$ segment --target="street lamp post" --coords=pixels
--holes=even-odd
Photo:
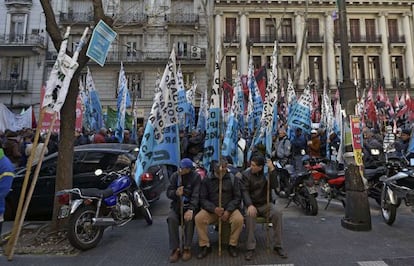
[[[347,229],[357,231],[366,231],[371,230],[371,219],[368,198],[360,173],[360,168],[356,165],[352,145],[352,141],[344,136],[342,136],[343,143],[345,147],[344,157],[346,166],[345,176],[346,180],[346,196],[345,215],[341,222],[342,226]],[[340,40],[341,48],[341,60],[343,75],[343,81],[340,87],[340,95],[341,105],[345,107],[346,114],[344,126],[343,135],[346,135],[345,132],[349,132],[350,123],[349,116],[355,113],[356,98],[355,91],[355,87],[350,78],[350,58],[348,41],[346,4],[346,0],[337,0],[339,13]]]

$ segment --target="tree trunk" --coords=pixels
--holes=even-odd
[[[76,105],[79,88],[79,77],[82,70],[86,65],[90,58],[86,56],[86,51],[89,44],[89,40],[80,53],[78,59],[79,66],[72,78],[65,101],[60,112],[60,129],[59,148],[57,167],[57,173],[55,187],[55,192],[63,189],[72,188],[73,184],[72,180],[73,164],[67,162],[73,162],[74,136],[76,116]],[[46,20],[46,29],[50,36],[57,51],[59,51],[62,40],[62,33],[59,26],[57,25],[54,12],[49,0],[41,0],[41,4],[43,8]],[[101,19],[111,27],[113,24],[113,19],[105,16],[101,0],[92,0],[94,11],[94,21],[96,25]],[[55,197],[52,220],[52,229],[57,229],[61,224],[57,219],[59,205],[57,204],[57,200]],[[67,54],[71,56],[71,52],[67,51]]]

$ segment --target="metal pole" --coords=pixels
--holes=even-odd
[[[340,97],[341,105],[345,107],[346,115],[343,125],[344,129],[343,131],[342,142],[345,147],[344,154],[346,169],[345,173],[346,183],[346,198],[345,215],[340,224],[347,229],[357,231],[366,231],[371,230],[371,218],[367,192],[362,181],[360,167],[356,165],[353,151],[351,138],[346,138],[345,135],[350,135],[350,115],[354,114],[356,102],[355,86],[350,79],[350,60],[348,34],[346,4],[346,0],[337,0],[339,13],[340,40],[341,48],[341,60],[343,75],[343,81],[340,87]]]

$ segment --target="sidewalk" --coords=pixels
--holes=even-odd
[[[266,229],[259,225],[257,227],[257,244],[256,255],[252,261],[245,261],[243,254],[245,250],[245,232],[243,231],[239,241],[240,251],[239,257],[235,258],[230,257],[227,251],[223,246],[222,256],[218,256],[217,242],[217,234],[214,230],[210,231],[213,252],[204,259],[200,260],[196,259],[197,247],[197,237],[195,236],[193,243],[193,257],[190,261],[173,264],[168,263],[169,254],[166,216],[155,216],[153,226],[147,226],[143,220],[135,220],[120,228],[108,229],[99,245],[95,249],[81,253],[77,256],[53,256],[15,255],[12,262],[8,262],[4,256],[0,256],[0,265],[145,265],[306,265],[316,266],[369,265],[414,265],[414,214],[410,211],[405,211],[397,214],[397,220],[393,226],[389,226],[384,223],[378,211],[371,211],[372,221],[372,230],[367,232],[354,232],[341,227],[341,215],[328,209],[313,217],[297,213],[284,215],[284,247],[289,254],[289,259],[282,259],[272,252],[266,250]],[[4,232],[13,224],[9,222],[5,227]],[[325,205],[319,204],[320,209]]]

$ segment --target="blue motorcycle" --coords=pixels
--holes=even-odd
[[[103,175],[102,182],[110,182],[109,186],[103,190],[95,188],[87,188],[83,189],[75,188],[63,190],[56,193],[58,200],[61,205],[57,219],[63,219],[69,217],[67,237],[70,243],[76,248],[82,250],[87,250],[96,247],[103,235],[105,228],[109,226],[123,226],[141,212],[149,226],[153,221],[151,213],[149,209],[149,204],[140,188],[131,176],[130,167],[126,167],[121,170],[115,172],[103,173],[101,169],[94,171],[97,176]]]

